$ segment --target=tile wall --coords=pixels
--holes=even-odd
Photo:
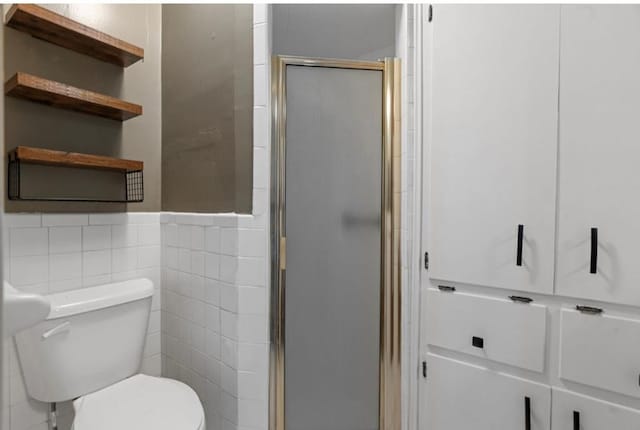
[[[7,280],[18,289],[41,294],[52,293],[145,276],[153,281],[157,289],[154,294],[142,369],[145,373],[156,375],[161,373],[160,319],[161,241],[160,215],[155,213],[77,214],[5,214],[4,219],[4,271]],[[28,398],[25,388],[13,340],[7,340],[5,344],[4,375],[4,409],[2,430],[47,430],[47,405]],[[72,416],[71,406],[61,404],[60,430],[68,430]]]

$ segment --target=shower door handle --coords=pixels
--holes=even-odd
[[[580,430],[580,413],[577,411],[573,411],[573,430]]]
[[[524,399],[525,405],[525,430],[531,430],[531,401],[530,397],[526,396]]]
[[[516,265],[518,266],[522,266],[522,259],[524,232],[524,225],[520,224],[519,226],[518,224],[517,235],[517,256]]]
[[[598,228],[591,228],[591,241],[590,264],[590,273],[593,274],[597,273],[597,268],[598,246]]]

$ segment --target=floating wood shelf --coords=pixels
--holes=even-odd
[[[60,108],[72,110],[120,121],[124,121],[142,114],[142,106],[124,101],[113,97],[78,88],[24,73],[19,72],[5,83],[5,94],[10,96],[24,99]]]
[[[97,169],[124,172],[122,173],[139,171],[143,170],[143,162],[139,161],[115,158],[88,154],[68,152],[38,148],[19,146],[10,154],[10,159],[20,161],[24,163],[70,167]]]
[[[144,49],[72,20],[42,7],[32,4],[15,4],[7,14],[6,23],[9,27],[25,32],[35,37],[115,65],[126,67],[144,58]]]
[[[76,153],[29,147],[19,146],[9,153],[8,186],[8,195],[10,200],[53,201],[80,201],[126,203],[135,202],[142,202],[144,198],[143,171],[144,163],[140,161],[122,159],[88,154]],[[124,182],[123,197],[115,199],[111,198],[61,197],[24,196],[21,185],[21,164],[36,164],[41,165],[103,170],[122,173]]]

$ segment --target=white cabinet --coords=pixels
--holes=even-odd
[[[422,406],[426,408],[424,416],[425,430],[528,430],[548,430],[550,425],[551,391],[550,387],[510,376],[481,367],[471,365],[432,354],[428,354],[428,374],[426,384],[426,397]]]
[[[552,293],[553,286],[556,179],[559,27],[559,6],[499,5],[435,5],[434,10],[432,54],[433,69],[431,102],[432,119],[430,165],[427,172],[430,176],[429,230],[430,278],[540,293]],[[521,265],[517,264],[519,225],[522,225]]]
[[[638,430],[640,426],[640,411],[589,397],[554,387],[552,391],[553,402],[552,411],[552,429],[557,430],[601,430],[605,429],[618,430]]]
[[[547,314],[545,306],[537,304],[515,303],[507,299],[493,298],[457,292],[444,292],[430,288],[427,293],[426,339],[428,344],[477,356],[538,372],[544,371],[545,355],[546,323]]]
[[[611,315],[588,315],[569,309],[562,309],[561,316],[560,365],[559,376],[564,379],[640,398],[640,320]]]
[[[559,159],[558,238],[556,284],[556,294],[640,306],[640,35],[640,6],[562,5],[561,36]],[[597,252],[596,273],[591,273],[592,248]],[[597,228],[597,240],[591,237],[591,228]]]

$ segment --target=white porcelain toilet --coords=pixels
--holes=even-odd
[[[72,430],[205,430],[204,412],[199,398],[191,388],[181,382],[169,379],[138,374],[143,354],[154,284],[146,278],[98,286],[45,296],[51,303],[51,311],[44,322],[18,333],[15,337],[28,393],[34,399],[45,402],[59,402],[73,400],[75,415]]]

